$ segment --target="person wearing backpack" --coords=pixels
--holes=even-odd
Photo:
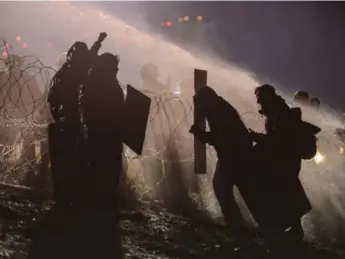
[[[257,133],[251,130],[250,131],[253,140],[256,144],[254,147],[254,157],[256,160],[256,164],[259,169],[261,190],[265,190],[266,194],[261,194],[263,203],[260,205],[262,209],[267,211],[267,224],[271,226],[271,231],[274,241],[279,236],[289,237],[291,240],[300,242],[304,239],[304,234],[301,222],[301,217],[311,210],[311,206],[298,177],[300,172],[302,159],[310,159],[314,157],[317,151],[317,140],[315,136],[320,130],[319,128],[302,120],[301,111],[299,108],[290,108],[282,97],[276,94],[274,87],[270,85],[263,85],[255,89],[258,104],[262,107],[258,112],[266,118],[265,125],[266,134]]]

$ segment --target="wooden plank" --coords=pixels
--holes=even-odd
[[[195,137],[194,138],[194,156],[195,154],[194,162],[195,174],[205,174],[207,173],[206,164],[206,144],[202,142]],[[207,71],[196,69],[194,71],[194,87],[195,93],[198,93],[198,90],[206,85],[207,85]],[[201,130],[206,130],[206,120],[204,116],[202,115],[200,110],[196,109],[196,107],[194,107],[194,124],[198,126]]]
[[[133,87],[127,84],[127,95],[125,103],[125,113],[126,115],[124,119],[125,130],[123,138],[123,142],[136,153],[140,156],[142,154],[149,114],[150,111],[151,99],[147,96]]]

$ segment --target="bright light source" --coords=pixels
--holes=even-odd
[[[16,41],[21,41],[21,36],[16,36]]]
[[[7,52],[5,51],[2,52],[2,57],[4,57],[4,58],[8,56]]]
[[[22,46],[23,49],[25,49],[29,46],[25,43],[23,43]]]
[[[189,16],[184,16],[183,19],[183,21],[189,21],[190,20]]]
[[[167,21],[166,24],[166,26],[170,27],[174,24],[170,21]]]
[[[318,151],[314,158],[315,163],[318,164],[322,163],[325,159],[325,157],[319,152]]]
[[[181,93],[181,89],[180,85],[177,85],[173,93],[176,95],[180,95]]]
[[[199,15],[198,17],[197,15],[197,20],[200,21],[204,20],[203,19],[203,17]]]
[[[339,154],[343,154],[344,153],[344,149],[345,148],[341,147],[339,149]]]

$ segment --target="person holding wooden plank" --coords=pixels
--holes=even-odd
[[[236,110],[226,101],[221,97],[210,87],[205,86],[199,89],[195,97],[195,108],[199,110],[206,118],[210,127],[210,131],[206,132],[195,124],[191,127],[190,132],[196,136],[200,142],[214,146],[218,156],[217,167],[213,177],[213,186],[215,194],[220,206],[226,222],[235,238],[240,242],[244,242],[246,238],[245,223],[234,197],[233,188],[237,181],[239,173],[243,172],[243,164],[245,164],[247,155],[250,151],[251,145],[248,132],[242,123],[236,123],[241,121],[240,116]]]

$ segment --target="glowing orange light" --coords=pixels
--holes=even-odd
[[[183,21],[189,21],[190,17],[189,19],[189,16],[184,16],[183,19]]]
[[[342,147],[339,148],[339,153],[342,154],[344,153],[344,148]]]
[[[29,46],[25,43],[23,43],[22,45],[22,49],[23,47],[24,49],[28,47]]]
[[[167,21],[166,24],[166,26],[170,27],[174,24],[170,21]]]
[[[203,17],[201,16],[197,16],[197,20],[199,21],[203,20]]]
[[[5,51],[2,52],[2,57],[4,57],[4,58],[8,56],[7,52]]]
[[[21,41],[21,36],[16,36],[16,41]]]

